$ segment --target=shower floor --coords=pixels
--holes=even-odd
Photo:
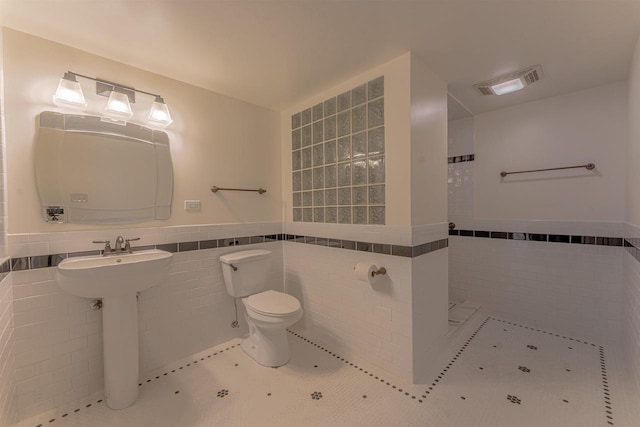
[[[100,396],[42,414],[19,423],[19,427],[54,426],[182,426],[558,426],[587,426],[632,425],[626,412],[625,391],[614,373],[616,368],[609,350],[597,345],[516,324],[489,316],[480,310],[451,336],[446,358],[432,383],[425,385],[409,384],[364,361],[354,358],[346,358],[320,343],[316,343],[293,331],[289,333],[292,358],[288,365],[276,369],[259,366],[240,349],[240,340],[234,340],[184,359],[146,376],[141,381],[139,400],[131,407],[118,411],[109,410]]]

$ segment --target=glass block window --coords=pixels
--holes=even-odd
[[[297,113],[291,116],[293,216],[294,221],[351,224],[385,224],[385,143],[384,120],[384,75]]]

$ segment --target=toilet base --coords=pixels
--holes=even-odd
[[[242,349],[252,358],[261,365],[269,367],[276,367],[284,365],[289,361],[290,357],[289,346],[286,329],[262,329],[250,324],[250,333],[249,337],[243,340],[241,344]]]

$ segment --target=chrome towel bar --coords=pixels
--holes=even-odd
[[[268,190],[262,188],[256,189],[249,189],[229,188],[223,188],[216,186],[212,186],[211,188],[211,192],[216,193],[221,190],[224,191],[238,191],[253,192],[257,192],[260,194],[266,193],[267,191]]]
[[[537,172],[557,170],[571,169],[580,168],[585,168],[588,170],[592,170],[596,167],[594,163],[587,163],[589,164],[582,165],[563,167],[550,168],[530,170],[508,172],[504,171],[500,172],[500,177],[505,177],[510,174],[515,174],[526,173]]]

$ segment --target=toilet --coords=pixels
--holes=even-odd
[[[272,367],[282,366],[288,362],[290,357],[288,341],[286,329],[295,323],[302,317],[303,311],[299,302],[294,296],[268,289],[267,279],[271,263],[271,252],[266,250],[248,250],[222,255],[220,259],[227,293],[234,297],[242,298],[242,302],[246,310],[246,319],[249,326],[249,336],[240,344],[243,350],[261,365]]]

